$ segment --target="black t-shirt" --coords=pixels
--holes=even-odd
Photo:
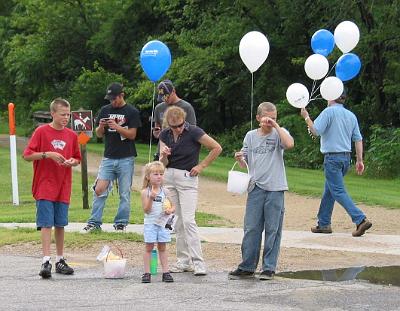
[[[134,140],[127,139],[114,130],[113,130],[105,126],[105,134],[104,132],[105,144],[104,157],[108,158],[117,159],[134,156],[137,156]],[[96,126],[98,126],[101,118],[106,118],[115,119],[116,123],[126,128],[137,128],[141,126],[139,111],[131,105],[127,104],[121,107],[116,108],[109,104],[102,107],[97,118]]]
[[[201,145],[198,140],[206,133],[200,128],[192,125],[186,122],[182,134],[178,138],[176,142],[174,142],[172,130],[169,128],[162,130],[159,137],[162,142],[171,149],[171,154],[168,158],[168,163],[167,167],[190,171],[193,167],[197,165],[199,161],[199,156]]]

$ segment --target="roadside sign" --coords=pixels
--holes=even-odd
[[[84,110],[80,111],[72,111],[71,114],[71,122],[72,130],[78,132],[92,132],[93,130],[93,121],[92,112],[91,110],[87,111]]]
[[[86,145],[90,139],[91,137],[84,132],[80,132],[82,133],[78,134],[78,143],[81,145]]]

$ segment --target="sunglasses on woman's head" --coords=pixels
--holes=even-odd
[[[181,128],[184,124],[185,122],[180,123],[182,124],[176,125],[169,125],[170,128],[174,129]]]

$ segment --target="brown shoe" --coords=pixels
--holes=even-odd
[[[359,237],[363,235],[366,231],[372,227],[372,224],[366,217],[360,224],[356,226],[356,230],[352,232],[352,236],[355,237]]]
[[[318,225],[314,227],[311,227],[311,232],[316,233],[320,233],[331,234],[332,232],[331,225],[323,226],[323,227]]]

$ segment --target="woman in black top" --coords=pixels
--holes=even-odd
[[[195,212],[197,207],[198,187],[198,175],[218,157],[222,150],[221,145],[204,132],[201,128],[191,125],[184,120],[186,116],[184,110],[178,107],[171,107],[166,112],[164,118],[169,126],[160,133],[160,160],[167,168],[164,179],[165,183],[165,187],[169,190],[173,203],[176,207],[176,215],[178,216],[175,228],[176,234],[177,265],[170,272],[177,272],[194,271],[194,275],[206,275],[206,269],[202,255],[201,244],[195,219]],[[209,154],[199,163],[199,157],[201,146],[205,147],[209,150]]]

